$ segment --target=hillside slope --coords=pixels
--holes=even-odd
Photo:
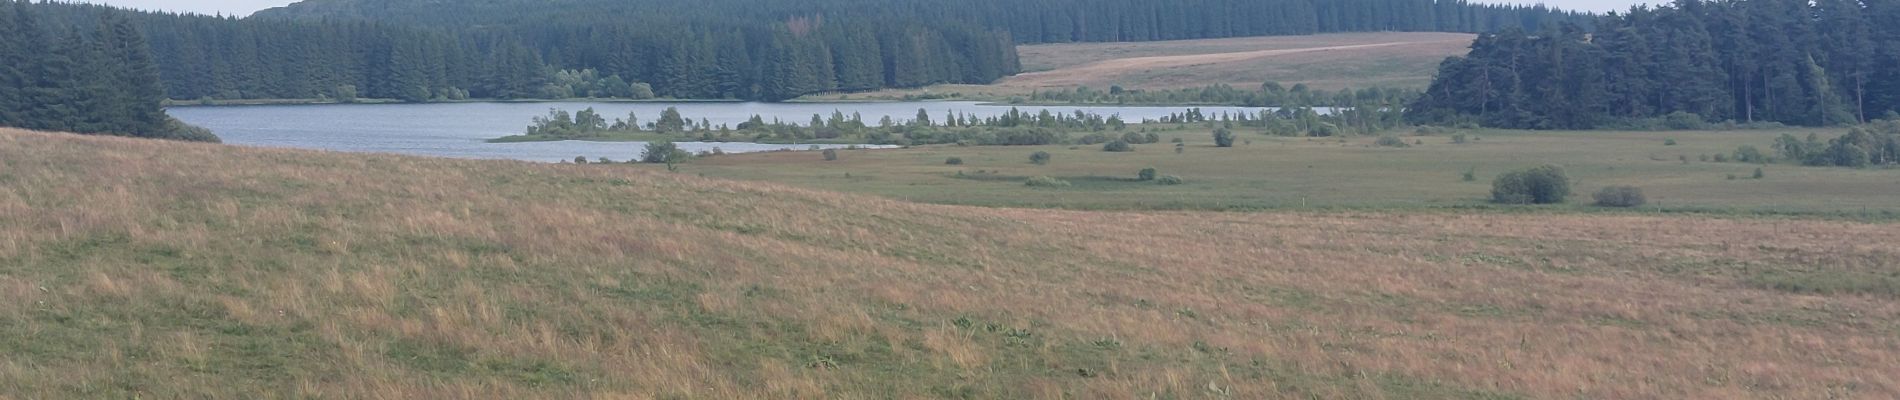
[[[604,166],[555,165],[326,153],[0,131],[0,298],[0,398],[150,397],[607,398],[1369,398],[1580,397],[1587,398],[1900,397],[1900,283],[1894,226],[1843,222],[1636,216],[1240,213],[1115,213],[938,206]]]
[[[1025,72],[999,81],[997,86],[1040,89],[1086,86],[1100,89],[1115,86],[1144,89],[1182,89],[1222,84],[1251,89],[1269,81],[1327,90],[1376,87],[1419,87],[1428,84],[1437,65],[1447,57],[1465,55],[1475,34],[1385,32],[1130,43],[1075,43],[1018,46]]]

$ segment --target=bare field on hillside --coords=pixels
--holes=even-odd
[[[813,95],[810,100],[871,99],[896,99],[954,94],[960,98],[998,100],[1053,88],[1070,89],[1081,85],[1103,90],[1114,85],[1134,89],[1178,89],[1223,84],[1252,89],[1267,81],[1281,82],[1286,87],[1301,83],[1316,89],[1336,90],[1343,88],[1394,87],[1424,88],[1445,57],[1465,54],[1475,35],[1451,33],[1353,33],[1336,34],[1145,42],[1048,44],[1018,46],[1025,73],[988,85],[942,85],[910,89],[889,89],[865,93]]]
[[[1102,88],[1112,85],[1146,89],[1172,89],[1222,84],[1251,88],[1269,80],[1290,86],[1300,82],[1319,89],[1382,86],[1423,87],[1441,60],[1466,52],[1473,35],[1442,33],[1366,33],[1126,43],[1088,43],[1021,46],[1020,50],[1026,73],[1004,79],[998,85],[1031,88],[1088,86]]]
[[[261,149],[0,130],[0,297],[0,398],[1102,398],[1900,398],[1900,276],[1895,225],[1816,220],[1565,214],[1096,212],[931,205],[610,165],[558,165]]]

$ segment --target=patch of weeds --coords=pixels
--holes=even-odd
[[[1857,294],[1900,297],[1900,273],[1891,272],[1884,274],[1870,272],[1848,271],[1781,270],[1759,273],[1748,277],[1747,281],[1751,286],[1794,293],[1828,295]]]

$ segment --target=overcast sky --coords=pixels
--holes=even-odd
[[[228,15],[244,16],[261,9],[284,5],[294,2],[293,0],[81,0],[83,1],[135,8],[208,14],[221,13]],[[1651,2],[1644,0],[1544,0],[1544,4],[1567,9],[1598,11],[1623,10],[1634,4]]]

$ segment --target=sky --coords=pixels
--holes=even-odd
[[[81,0],[88,2],[143,9],[208,14],[222,13],[228,15],[244,16],[262,9],[290,4],[293,0]],[[1651,2],[1643,0],[1543,0],[1544,4],[1560,8],[1600,12],[1625,9],[1634,4]],[[1519,2],[1517,1],[1499,1],[1503,2]]]

